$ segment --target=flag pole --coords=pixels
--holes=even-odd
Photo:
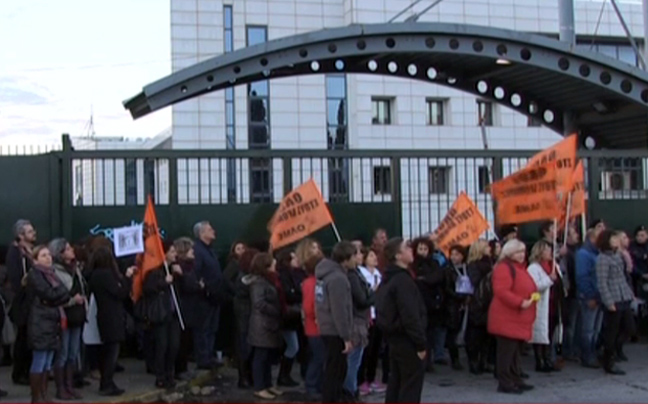
[[[568,232],[570,220],[571,213],[572,197],[573,192],[568,193],[568,199],[566,212],[565,227],[564,234],[563,247],[567,245]]]
[[[584,211],[581,215],[581,224],[582,234],[581,236],[583,240],[585,240],[587,227],[586,226],[586,220],[585,213]]]
[[[339,232],[335,223],[336,222],[332,222],[331,225],[336,237],[338,242],[340,242],[342,240]]]
[[[175,289],[171,283],[169,286],[171,291],[173,303],[176,309],[177,314],[181,329],[184,331],[185,329],[185,325],[176,294]],[[168,264],[165,259],[164,263],[165,271],[167,276],[171,275],[169,269]]]

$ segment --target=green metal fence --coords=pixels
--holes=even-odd
[[[147,193],[154,195],[159,222],[167,237],[189,236],[193,223],[209,219],[217,230],[219,249],[225,249],[234,239],[261,240],[268,238],[266,224],[284,193],[312,177],[317,181],[330,207],[343,237],[369,240],[374,229],[382,227],[390,233],[413,237],[435,229],[458,194],[465,190],[477,204],[488,220],[493,224],[492,201],[487,191],[489,183],[521,168],[535,151],[421,150],[235,150],[133,150],[89,151],[72,149],[68,138],[64,137],[63,150],[34,156],[0,156],[0,171],[6,173],[0,203],[4,214],[0,216],[0,245],[11,241],[11,224],[18,218],[32,219],[42,240],[61,235],[74,240],[93,234],[111,235],[111,229],[142,220]],[[586,165],[586,183],[589,198],[588,217],[603,217],[614,227],[629,229],[640,223],[648,223],[648,214],[644,213],[648,184],[648,151],[643,150],[584,151],[581,155]],[[326,246],[334,243],[333,233],[326,228],[316,234]],[[270,171],[258,171],[253,164],[260,159],[269,160]]]

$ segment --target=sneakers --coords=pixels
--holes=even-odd
[[[370,388],[373,393],[385,393],[387,389],[386,385],[382,384],[384,383],[377,382],[373,382],[372,384],[371,382]]]
[[[359,392],[360,396],[366,396],[370,394],[371,394],[372,390],[370,385],[368,385],[370,384],[366,382],[359,386]]]
[[[265,400],[273,400],[277,397],[268,390],[261,390],[263,391],[254,392],[254,396],[260,399]]]

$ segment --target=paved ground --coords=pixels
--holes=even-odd
[[[547,375],[534,372],[531,356],[524,358],[524,368],[531,376],[528,382],[536,386],[536,390],[520,396],[498,394],[495,390],[497,384],[492,375],[470,376],[467,371],[459,372],[453,371],[447,367],[437,367],[437,372],[426,376],[423,398],[423,402],[446,403],[606,403],[648,403],[648,344],[632,344],[626,350],[631,362],[622,364],[623,369],[627,371],[627,376],[609,376],[604,374],[602,370],[585,369],[570,362],[562,372]],[[236,388],[234,372],[230,369],[222,371],[219,378],[208,378],[205,373],[199,375],[198,381],[216,386],[215,393],[205,397],[191,395],[187,388],[183,389],[184,395],[169,397],[161,391],[153,388],[153,376],[144,374],[142,361],[125,360],[121,362],[126,368],[126,372],[116,375],[116,383],[127,391],[124,396],[114,399],[99,397],[97,393],[97,382],[93,380],[92,385],[83,389],[84,402],[160,402],[170,399],[174,401],[211,403],[220,402],[249,402],[254,401],[251,391],[242,391]],[[28,388],[23,386],[14,386],[10,381],[10,368],[0,368],[0,387],[10,392],[4,402],[26,403],[30,401]],[[281,401],[286,402],[303,402],[307,399],[298,388],[286,393]],[[373,395],[365,398],[366,403],[382,403],[385,396]],[[50,391],[54,393],[54,385],[50,382]]]

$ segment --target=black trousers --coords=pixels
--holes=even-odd
[[[110,389],[116,386],[114,382],[114,375],[117,362],[119,356],[120,346],[120,342],[108,342],[101,345],[100,363],[101,380],[100,383],[100,390],[105,390]]]
[[[377,367],[381,352],[383,339],[381,330],[374,325],[368,329],[368,344],[364,351],[360,367],[358,373],[358,385],[361,385],[366,382],[371,383],[375,382]]]
[[[505,337],[497,336],[496,367],[496,376],[501,387],[510,389],[522,385],[523,381],[521,375],[520,356],[523,344],[522,340],[516,340]]]
[[[476,325],[469,323],[467,324],[465,336],[466,349],[470,363],[474,365],[484,366],[488,361],[489,353],[493,344],[492,337],[488,334],[486,326]]]
[[[13,362],[12,379],[15,383],[20,380],[28,380],[29,376],[31,361],[32,363],[32,354],[28,344],[28,339],[27,326],[17,327],[17,333],[13,351]]]
[[[615,303],[616,311],[612,312],[605,308],[604,314],[602,335],[605,352],[604,359],[604,364],[607,368],[612,366],[612,359],[615,353],[622,348],[624,343],[628,341],[635,332],[636,326],[633,313],[630,306],[630,302],[625,302],[621,303]]]
[[[343,353],[345,346],[344,342],[339,336],[321,336],[326,348],[327,352],[325,364],[325,369],[322,388],[322,401],[326,403],[335,403],[341,401],[343,393],[343,386],[347,371],[347,355]]]
[[[184,373],[188,371],[188,364],[193,344],[193,339],[192,330],[186,327],[185,330],[181,331],[180,338],[180,343],[176,359],[175,368],[175,373],[180,374]]]
[[[425,373],[425,361],[420,359],[413,344],[407,340],[389,340],[390,372],[386,395],[385,399],[385,403],[420,403]]]
[[[180,328],[178,320],[175,316],[173,316],[163,323],[154,325],[152,329],[153,337],[155,341],[155,350],[154,369],[157,381],[170,381],[174,380],[175,363],[180,343]]]

